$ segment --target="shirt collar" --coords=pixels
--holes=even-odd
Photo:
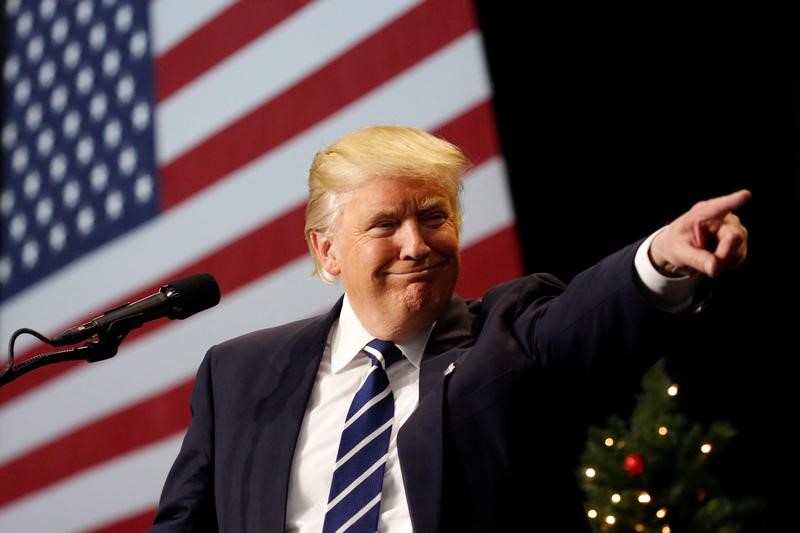
[[[338,322],[331,344],[331,363],[333,373],[337,373],[350,363],[361,351],[365,345],[375,337],[366,330],[356,315],[349,302],[347,295],[345,295]],[[407,359],[419,370],[421,361],[426,343],[433,328],[433,324],[429,329],[402,343],[395,343]]]

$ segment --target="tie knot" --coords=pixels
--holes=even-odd
[[[384,361],[382,365],[384,369],[388,369],[390,365],[400,360],[404,356],[399,348],[392,342],[379,339],[374,339],[365,346],[364,350],[370,358],[373,364],[380,364],[381,360]]]

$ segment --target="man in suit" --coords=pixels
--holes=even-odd
[[[604,399],[632,391],[645,369],[667,351],[701,303],[694,298],[697,283],[743,263],[747,250],[747,232],[732,212],[750,199],[748,190],[701,202],[658,232],[608,257],[567,284],[540,273],[497,286],[480,301],[465,301],[452,293],[459,271],[460,186],[468,163],[457,147],[417,129],[375,126],[353,132],[316,155],[310,173],[305,233],[318,275],[327,281],[341,280],[345,294],[328,314],[238,337],[210,349],[199,369],[192,399],[193,418],[179,454],[169,474],[152,531],[558,531],[580,531],[587,527],[572,471],[583,414],[608,403]],[[377,367],[388,379],[393,415],[381,429],[389,445],[378,461],[338,496],[331,481],[358,450],[342,455],[340,435],[360,415],[347,413],[354,395]],[[364,475],[379,472],[378,495],[359,502],[349,520],[329,525],[343,498],[364,488]],[[363,351],[372,338],[395,343],[403,357],[390,366]]]

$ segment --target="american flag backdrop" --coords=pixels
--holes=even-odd
[[[465,178],[462,274],[456,291],[465,296],[478,296],[489,286],[522,273],[512,207],[492,113],[492,93],[473,5],[467,0],[332,0],[328,1],[198,0],[9,0],[5,2],[6,55],[3,65],[3,179],[0,200],[0,327],[3,361],[11,332],[25,326],[51,336],[127,301],[147,296],[169,281],[197,272],[212,272],[223,290],[221,304],[184,321],[155,320],[128,336],[114,359],[93,364],[63,363],[38,369],[0,388],[0,532],[141,531],[150,523],[163,483],[189,421],[188,401],[196,369],[206,349],[225,338],[325,311],[342,291],[313,278],[302,231],[308,168],[314,153],[349,131],[372,124],[399,124],[424,128],[461,146],[475,165]],[[16,344],[17,362],[48,349],[25,335]]]

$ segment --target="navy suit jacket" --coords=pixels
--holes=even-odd
[[[586,523],[575,478],[576,454],[580,452],[586,415],[609,406],[608,399],[629,395],[648,366],[665,353],[667,339],[674,339],[679,318],[658,311],[648,304],[632,264],[638,242],[611,256],[576,277],[567,287],[550,275],[533,275],[495,287],[480,301],[467,301],[455,296],[436,324],[421,362],[419,405],[398,433],[398,449],[412,522],[416,532],[455,531],[584,531]],[[179,454],[166,481],[153,532],[186,531],[278,532],[285,529],[288,486],[295,445],[329,331],[341,308],[341,301],[326,315],[254,332],[211,348],[200,366],[192,399],[193,417]]]

